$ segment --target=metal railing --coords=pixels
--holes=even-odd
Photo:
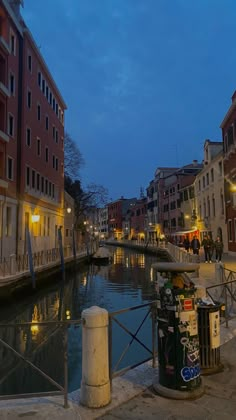
[[[68,409],[68,327],[72,326],[77,326],[81,324],[81,318],[80,320],[60,321],[36,322],[29,322],[10,324],[0,324],[0,328],[22,328],[30,326],[44,326],[62,328],[63,338],[63,357],[64,379],[64,385],[62,386],[46,373],[37,366],[30,360],[21,354],[5,341],[0,338],[0,343],[4,348],[9,350],[19,359],[25,363],[47,380],[48,382],[56,387],[57,391],[42,392],[26,393],[20,394],[0,395],[0,400],[4,400],[24,398],[39,397],[64,395],[64,407]]]
[[[110,378],[111,384],[113,378],[124,373],[129,370],[134,368],[152,359],[153,367],[156,367],[157,347],[157,338],[156,334],[157,330],[156,302],[154,301],[149,303],[136,306],[109,313],[109,366]],[[127,333],[131,338],[127,345],[126,345],[113,369],[112,367],[112,360],[113,350],[112,345],[113,327],[113,323],[115,323]],[[150,357],[128,366],[122,369],[118,370],[120,364],[129,349],[134,342],[136,342],[150,354]],[[128,327],[123,323],[117,319],[117,316],[123,314],[130,312],[136,311],[144,308],[148,308],[144,316],[139,325],[134,332],[130,331]],[[152,345],[151,349],[143,342],[139,339],[138,334],[143,326],[146,320],[151,317],[151,331],[150,333]]]
[[[221,279],[221,283],[210,286],[206,288],[206,292],[211,298],[214,301],[221,303],[225,306],[224,315],[227,329],[228,327],[228,321],[236,315],[236,272],[225,268],[224,266],[220,266]]]

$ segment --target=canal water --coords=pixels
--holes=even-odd
[[[32,321],[33,325],[24,327],[0,329],[0,337],[21,354],[34,363],[56,381],[63,385],[64,374],[63,367],[63,338],[62,329],[57,326],[40,326],[36,323],[40,321],[73,320],[80,319],[83,310],[95,305],[106,309],[111,312],[147,303],[155,299],[155,291],[153,279],[152,264],[158,261],[158,257],[145,254],[119,247],[109,247],[112,254],[112,263],[105,266],[88,265],[66,272],[66,280],[62,282],[60,272],[49,287],[44,287],[32,296],[21,296],[20,301],[0,308],[0,322],[11,322],[9,323]],[[55,390],[56,388],[24,362],[17,358],[11,350],[3,347],[0,342],[0,394],[25,393]],[[126,346],[129,350],[117,368],[120,369],[141,361],[152,356],[138,343],[134,342],[129,346],[131,338],[121,327],[113,322],[112,362],[114,368]],[[70,326],[68,332],[68,360],[69,392],[80,388],[81,374],[81,326]],[[117,317],[133,334],[138,329],[147,312],[147,308],[128,312]],[[149,317],[136,336],[151,349],[151,322]]]

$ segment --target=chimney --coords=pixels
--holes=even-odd
[[[198,164],[198,160],[194,159],[193,162],[193,166],[197,166]]]

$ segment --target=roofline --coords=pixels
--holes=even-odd
[[[9,3],[8,0],[2,0],[2,2],[8,13],[11,18],[12,19],[20,34],[23,35],[22,27],[14,12]]]
[[[226,114],[220,126],[220,128],[224,129],[223,128],[223,127],[234,110],[235,110],[236,106],[236,101],[234,101],[231,105]]]

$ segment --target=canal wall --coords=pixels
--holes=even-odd
[[[27,264],[27,268],[21,270],[17,272],[15,268],[12,274],[5,274],[4,276],[0,274],[0,300],[5,301],[12,298],[11,297],[15,294],[22,292],[27,289],[33,289],[32,278],[29,268],[29,264]],[[53,281],[53,276],[57,276],[56,279],[57,281],[59,277],[63,278],[63,275],[61,261],[59,258],[54,261],[48,262],[43,262],[34,268],[36,283],[36,289],[45,285]],[[88,250],[84,250],[76,255],[76,259],[72,256],[68,256],[64,258],[64,268],[67,270],[79,265],[88,264],[91,259],[92,253],[86,251]]]

